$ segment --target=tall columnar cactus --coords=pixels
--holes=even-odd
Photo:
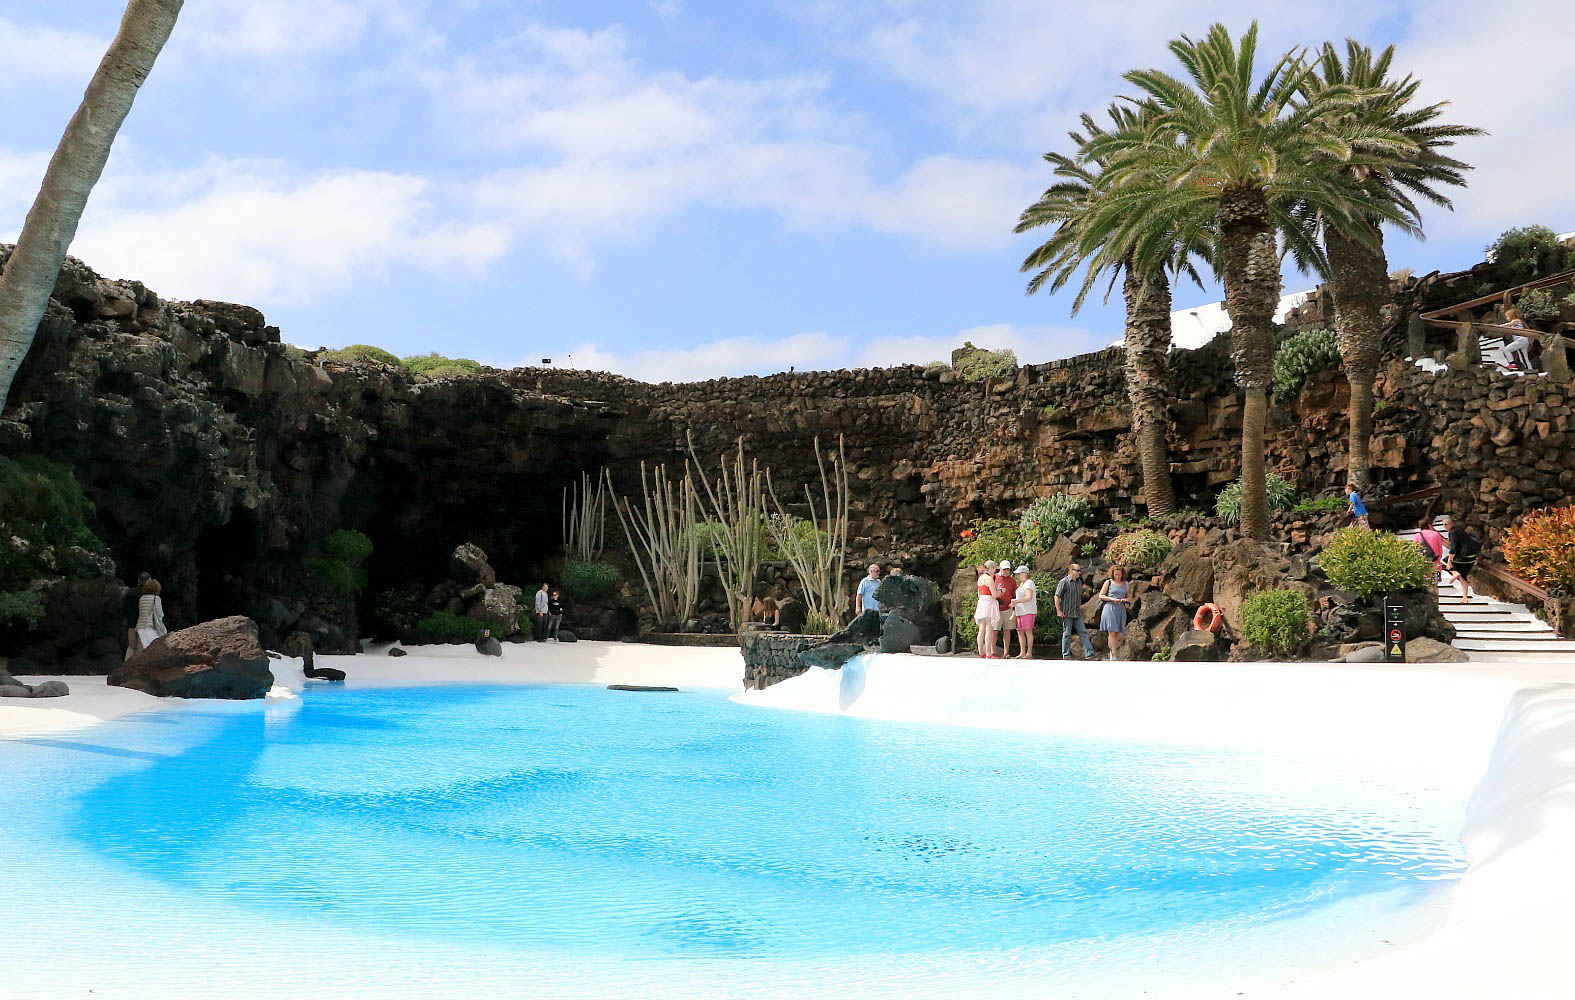
[[[754,581],[758,568],[766,522],[762,473],[757,460],[746,460],[742,436],[738,440],[731,468],[723,461],[714,485],[704,472],[691,435],[685,432],[690,454],[700,472],[699,476],[707,518],[719,527],[713,536],[716,554],[728,604],[730,623],[736,632],[749,617]]]
[[[566,553],[570,558],[583,562],[590,562],[599,558],[604,548],[605,534],[606,479],[599,473],[593,485],[590,475],[582,472],[581,480],[564,489],[562,512],[562,536]]]
[[[769,469],[766,474],[766,491],[778,516],[766,520],[774,545],[785,553],[802,587],[808,612],[835,620],[844,608],[846,588],[844,569],[848,532],[848,475],[843,438],[839,436],[836,456],[823,456],[818,435],[814,444],[821,485],[819,505],[809,484],[804,487],[811,522],[825,527],[806,539],[798,535],[772,484]]]
[[[615,498],[613,504],[659,624],[679,629],[693,615],[698,600],[700,579],[700,536],[697,530],[699,506],[697,492],[687,466],[682,480],[669,479],[664,466],[658,465],[652,472],[641,462],[642,505],[637,508],[626,498]],[[605,481],[611,486],[610,474],[604,473]]]

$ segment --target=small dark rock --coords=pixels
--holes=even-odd
[[[303,665],[303,673],[307,678],[337,682],[343,682],[346,678],[345,672],[336,668],[318,668],[308,665]]]
[[[558,641],[566,643],[574,643],[578,641],[576,634],[574,632],[560,628],[557,634]]]
[[[938,655],[947,655],[951,653],[952,649],[952,644],[949,636],[943,636],[937,639],[934,648]]]
[[[30,687],[19,683],[12,683],[0,685],[0,697],[27,698],[32,696],[32,691]]]
[[[1217,661],[1222,658],[1216,633],[1193,629],[1184,633],[1171,649],[1171,659],[1175,661]]]
[[[65,682],[57,680],[49,680],[34,686],[32,690],[32,698],[58,697],[69,695],[69,687]]]
[[[622,684],[609,684],[607,690],[634,692],[678,692],[679,688],[667,686],[657,686]]]
[[[400,647],[396,646],[391,648],[387,651],[387,655],[395,657],[400,657],[408,655],[406,650]]]
[[[476,651],[482,655],[502,657],[502,651],[501,644],[497,638],[492,636],[485,636],[477,640],[475,647]]]

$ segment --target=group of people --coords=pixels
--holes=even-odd
[[[1039,609],[1036,583],[1027,564],[1012,569],[1010,562],[987,561],[978,566],[977,603],[974,617],[978,629],[977,652],[981,658],[1013,657],[1011,638],[1015,631],[1019,651],[1014,658],[1031,659],[1034,652],[1034,631]],[[1074,633],[1081,640],[1085,660],[1094,658],[1094,648],[1084,621],[1082,566],[1074,560],[1053,591],[1054,611],[1061,624],[1061,654],[1068,657]],[[1111,658],[1117,657],[1133,599],[1123,567],[1115,566],[1097,593],[1099,613],[1098,630],[1106,634]],[[996,651],[997,634],[1001,637],[999,655]]]
[[[535,595],[534,601],[535,619],[534,640],[540,642],[551,640],[556,642],[564,614],[561,591],[549,588],[549,583],[543,582]]]
[[[1435,578],[1441,573],[1461,588],[1462,603],[1471,603],[1469,578],[1476,565],[1482,549],[1482,542],[1471,534],[1450,515],[1443,518],[1444,534],[1437,531],[1429,517],[1423,516],[1418,525],[1417,543],[1432,559]]]

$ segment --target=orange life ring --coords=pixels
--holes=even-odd
[[[1218,605],[1211,603],[1206,603],[1200,606],[1192,622],[1192,629],[1213,633],[1218,631],[1222,616]],[[1207,619],[1205,624],[1205,614],[1207,614]]]

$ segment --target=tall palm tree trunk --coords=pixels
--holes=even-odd
[[[1223,191],[1220,202],[1221,258],[1227,310],[1231,318],[1235,378],[1243,393],[1241,530],[1245,537],[1267,541],[1269,534],[1269,512],[1266,485],[1266,454],[1267,390],[1272,381],[1275,346],[1273,319],[1281,289],[1280,262],[1266,196],[1260,187],[1241,185]]]
[[[1335,305],[1335,326],[1343,366],[1350,386],[1348,477],[1365,491],[1370,482],[1371,442],[1375,383],[1381,359],[1382,307],[1388,295],[1387,261],[1383,251],[1381,229],[1372,226],[1375,245],[1369,246],[1327,227],[1324,242],[1330,265],[1329,282]]]
[[[1123,290],[1126,304],[1125,349],[1124,369],[1148,515],[1153,518],[1173,513],[1177,507],[1169,467],[1167,443],[1168,359],[1171,337],[1171,289],[1164,273],[1140,276],[1126,268]]]
[[[13,380],[32,343],[89,196],[102,173],[113,142],[141,86],[172,31],[184,0],[130,0],[117,34],[91,80],[79,108],[68,125],[48,167],[43,182],[0,279],[0,410],[8,397]]]

